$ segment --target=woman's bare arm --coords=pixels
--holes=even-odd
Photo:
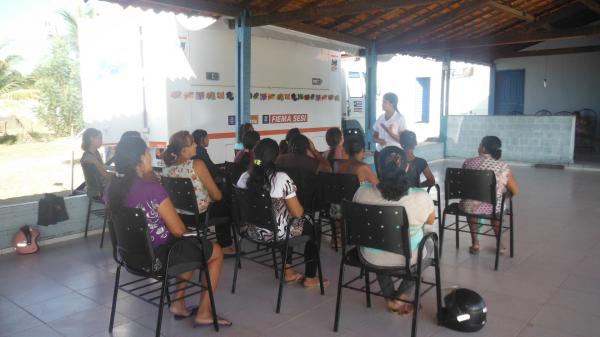
[[[423,173],[426,179],[426,181],[421,183],[421,187],[430,187],[435,185],[435,178],[429,167],[428,166],[424,169]]]
[[[291,216],[297,218],[301,217],[304,213],[304,210],[297,197],[291,197],[293,198],[286,199],[286,205],[289,211]]]
[[[186,227],[183,223],[171,201],[168,197],[162,201],[159,206],[158,209],[159,216],[163,219],[169,231],[172,235],[176,237],[180,237],[187,231]]]
[[[519,192],[519,186],[511,172],[509,172],[507,186],[508,190],[514,195],[517,195]]]
[[[194,171],[201,181],[203,185],[207,190],[211,200],[218,201],[222,199],[222,194],[213,179],[208,169],[202,160],[194,160],[193,165]]]

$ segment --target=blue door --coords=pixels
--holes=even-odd
[[[494,112],[495,115],[510,115],[523,114],[524,106],[524,91],[525,69],[513,70],[497,71],[495,77],[495,89]]]

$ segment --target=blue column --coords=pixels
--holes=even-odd
[[[251,61],[251,29],[247,24],[248,11],[244,10],[240,16],[236,20],[236,66],[235,70],[236,76],[236,93],[235,97],[236,107],[236,135],[240,124],[250,122],[250,95]]]
[[[488,115],[494,115],[495,113],[495,83],[496,71],[496,67],[495,63],[492,63],[490,67],[489,87],[488,108]]]
[[[449,89],[450,83],[451,67],[450,58],[445,57],[443,61],[442,70],[442,79],[441,98],[440,121],[440,140],[444,146],[444,157],[446,157],[447,147],[447,123],[449,108]]]
[[[367,50],[366,55],[366,83],[365,112],[365,142],[371,150],[375,148],[375,144],[372,140],[373,134],[372,128],[375,123],[376,119],[377,81],[377,55],[374,42],[372,43]]]

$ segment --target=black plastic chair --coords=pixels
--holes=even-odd
[[[103,190],[101,176],[94,165],[90,163],[83,163],[81,164],[84,175],[86,189],[86,193],[88,197],[88,204],[86,218],[84,237],[87,238],[89,226],[90,214],[103,218],[103,224],[100,247],[103,248],[104,237],[106,229],[106,225],[109,220],[105,204],[102,198],[102,192]],[[101,205],[101,208],[92,209],[93,204]]]
[[[278,239],[278,224],[275,218],[270,195],[266,192],[259,196],[250,195],[248,190],[234,187],[233,204],[235,224],[234,241],[236,252],[236,260],[232,285],[232,293],[235,293],[238,272],[241,267],[241,256],[254,262],[273,269],[275,274],[275,278],[279,280],[278,298],[276,308],[276,313],[280,313],[285,276],[287,251],[289,247],[304,245],[311,239],[306,235],[290,237],[290,229],[292,222],[299,219],[289,219],[290,222],[287,227],[284,240]],[[258,240],[248,235],[241,227],[251,225],[271,231],[274,237],[270,241]],[[324,295],[324,288],[319,252],[316,260],[321,294]],[[304,254],[294,251],[292,258],[292,268],[305,263],[305,261],[295,262],[304,258]],[[257,245],[255,250],[245,252],[241,250],[243,239]],[[313,235],[317,235],[315,227]],[[277,261],[279,253],[280,262]]]
[[[221,217],[215,218],[210,216],[210,206],[205,213],[199,213],[197,201],[192,181],[188,178],[181,178],[161,176],[161,182],[168,194],[175,208],[177,209],[180,216],[187,227],[195,230],[198,236],[208,239],[213,239],[215,236],[215,232],[209,232],[210,227],[230,222],[229,217]]]
[[[509,231],[510,237],[510,258],[514,257],[514,223],[512,195],[507,191],[502,197],[501,204],[501,212],[497,212],[495,206],[497,201],[496,190],[496,180],[494,172],[489,170],[479,170],[452,168],[447,168],[445,179],[445,205],[439,230],[440,236],[440,255],[442,254],[443,246],[444,230],[450,230],[454,229],[456,238],[456,248],[459,249],[459,232],[471,233],[467,220],[460,220],[460,216],[488,220],[491,224],[480,224],[480,226],[490,226],[489,229],[478,235],[496,237],[496,252],[494,269],[498,270],[501,237],[503,232]],[[449,203],[454,199],[469,199],[492,204],[494,210],[491,215],[471,214],[463,211],[459,206],[458,202]],[[497,237],[493,232],[493,226],[490,222],[495,220],[499,221],[499,229]],[[455,222],[446,226],[446,215],[455,215]],[[509,225],[504,227],[503,220],[503,216],[505,212],[509,217]],[[508,203],[508,206],[504,212],[506,203]]]
[[[329,212],[331,204],[337,204],[341,205],[343,200],[352,200],[353,196],[360,185],[357,175],[352,174],[330,173],[321,172],[317,175],[318,193],[317,199],[318,221],[318,226],[321,230],[322,235],[331,237],[334,242],[334,248],[338,252],[338,234],[335,224],[335,220],[330,218]],[[323,221],[327,222],[329,226],[329,230],[323,230]]]
[[[306,214],[308,214],[314,223],[315,215],[314,217],[315,209],[315,200],[318,189],[317,186],[317,176],[315,173],[311,173],[298,169],[290,169],[288,168],[283,170],[292,180],[297,188],[296,195]]]
[[[441,201],[441,194],[440,187],[437,183],[432,186],[427,187],[427,192],[430,193],[431,189],[435,189],[436,199],[433,200],[434,205],[436,208],[437,213],[436,214],[436,219],[438,223],[438,228],[441,224],[441,218],[442,214],[441,207],[442,202]]]
[[[166,264],[160,268],[152,247],[144,212],[139,209],[126,208],[110,215],[112,220],[109,224],[110,235],[113,246],[113,256],[118,265],[116,272],[109,328],[109,333],[112,333],[118,293],[119,289],[159,308],[155,336],[160,336],[162,322],[163,310],[165,304],[169,305],[180,298],[171,299],[171,294],[176,293],[168,288],[185,281],[178,279],[169,273],[171,251],[183,240],[198,240],[197,236],[181,239],[170,247]],[[213,317],[213,323],[215,330],[219,330],[214,299],[208,269],[204,267],[204,274],[207,285],[203,286],[200,280],[196,282],[189,280],[185,289],[189,291],[183,298],[195,295],[204,291],[208,291]],[[123,267],[130,273],[141,278],[120,285],[120,274]],[[203,265],[207,266],[207,258],[202,255]]]
[[[342,288],[366,292],[367,307],[371,306],[370,295],[383,296],[382,292],[372,293],[370,288],[371,282],[369,276],[370,272],[415,282],[414,300],[405,302],[411,303],[414,307],[412,321],[411,336],[416,336],[420,298],[435,286],[436,292],[438,325],[441,321],[441,292],[440,269],[438,250],[438,238],[436,233],[432,232],[425,235],[418,247],[417,263],[411,265],[411,252],[408,220],[405,210],[402,206],[381,206],[369,205],[345,201],[343,202],[344,222],[342,230],[342,261],[341,259],[337,293],[334,331],[338,332],[341,307]],[[405,266],[391,267],[383,267],[372,264],[363,259],[359,251],[360,247],[372,248],[403,255],[405,259]],[[344,266],[351,266],[361,268],[361,275],[344,283]],[[422,280],[422,271],[432,265],[435,270],[435,283]],[[433,258],[427,258],[422,255],[427,240],[432,240],[434,249]],[[355,286],[354,283],[361,280],[364,269],[365,285],[361,287]],[[421,293],[421,283],[425,283],[429,286]]]

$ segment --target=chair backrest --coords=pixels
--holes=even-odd
[[[411,252],[409,236],[409,223],[405,209],[401,206],[382,206],[362,204],[344,200],[342,206],[344,216],[343,245],[350,245],[378,249],[406,256],[406,261],[409,263],[411,256]]]
[[[496,182],[495,173],[490,170],[480,170],[451,168],[447,168],[445,179],[445,193],[446,207],[450,199],[469,199],[489,203],[495,206],[496,202]]]
[[[305,210],[305,211],[309,211],[313,210],[314,205],[314,201],[317,191],[317,175],[314,173],[306,172],[305,170],[295,169],[288,169],[283,170],[293,181],[297,188],[296,194],[298,199]]]
[[[187,178],[181,178],[161,176],[161,182],[168,194],[173,204],[176,209],[186,211],[195,214],[199,214],[198,206],[195,191],[191,179]]]
[[[86,194],[90,197],[100,197],[103,189],[102,184],[102,178],[96,167],[91,163],[82,163],[81,165],[83,172],[86,185]]]
[[[274,216],[271,198],[268,192],[266,191],[257,196],[246,189],[235,187],[234,190],[234,202],[237,215],[237,220],[239,225],[254,225],[271,231],[276,234],[278,228],[278,224]]]
[[[247,169],[247,167],[242,165],[238,163],[230,162],[225,162],[226,184],[229,186],[236,185],[240,177]]]
[[[126,268],[129,272],[140,274],[154,272],[153,266],[154,256],[154,252],[151,245],[151,240],[148,231],[148,227],[143,210],[135,208],[123,208],[116,212],[111,212],[111,221],[109,222],[111,237],[116,254],[120,257],[120,261]]]
[[[329,173],[319,172],[318,176],[317,176],[319,192],[319,201],[322,203],[332,203],[341,204],[343,200],[352,200],[353,197],[360,184],[357,176],[353,174]]]

